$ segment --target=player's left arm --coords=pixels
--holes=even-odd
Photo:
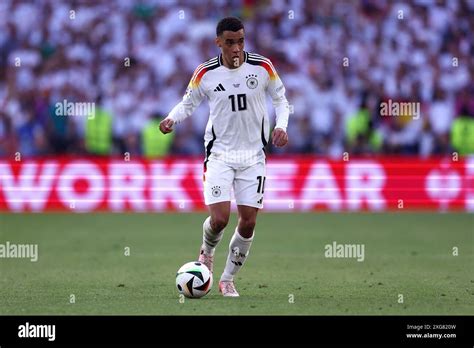
[[[285,93],[285,88],[281,80],[276,71],[273,66],[271,66],[273,74],[270,74],[269,79],[267,86],[267,91],[270,95],[272,99],[272,103],[275,109],[276,117],[276,125],[272,133],[272,141],[273,145],[280,147],[285,146],[288,142],[288,136],[286,131],[287,129],[289,116],[290,112],[289,104],[286,98]]]

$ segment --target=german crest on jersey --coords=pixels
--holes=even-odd
[[[247,80],[246,83],[248,88],[251,89],[255,89],[258,85],[257,75],[251,74],[247,76],[246,75]]]

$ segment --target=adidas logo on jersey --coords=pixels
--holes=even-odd
[[[225,89],[220,82],[219,85],[213,90],[216,91],[225,91]]]

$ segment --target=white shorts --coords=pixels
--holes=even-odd
[[[204,197],[206,205],[227,201],[231,201],[231,189],[233,187],[236,204],[259,208],[263,208],[263,200],[265,181],[265,163],[261,161],[250,166],[236,169],[220,161],[214,160],[208,160],[203,177],[204,183]]]

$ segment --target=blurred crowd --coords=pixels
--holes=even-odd
[[[208,105],[205,101],[188,120],[177,127],[174,137],[164,138],[158,134],[157,121],[164,117],[181,99],[196,66],[219,53],[214,41],[216,24],[223,16],[239,16],[245,24],[246,50],[266,56],[272,60],[286,87],[287,97],[293,108],[288,129],[290,144],[284,149],[269,148],[269,152],[316,154],[338,157],[345,152],[357,154],[402,154],[428,156],[459,151],[464,154],[474,152],[474,0],[450,1],[422,0],[404,1],[374,0],[347,1],[337,0],[275,0],[271,1],[239,0],[136,1],[130,0],[104,1],[1,0],[0,5],[0,158],[18,152],[28,157],[52,154],[87,154],[117,155],[124,153],[152,156],[156,154],[202,155],[204,131],[208,116]],[[420,103],[420,118],[412,115],[380,116],[380,104],[388,101]],[[67,102],[94,103],[99,116],[95,120],[83,115],[57,115],[57,103]],[[164,146],[152,148],[161,141]]]

